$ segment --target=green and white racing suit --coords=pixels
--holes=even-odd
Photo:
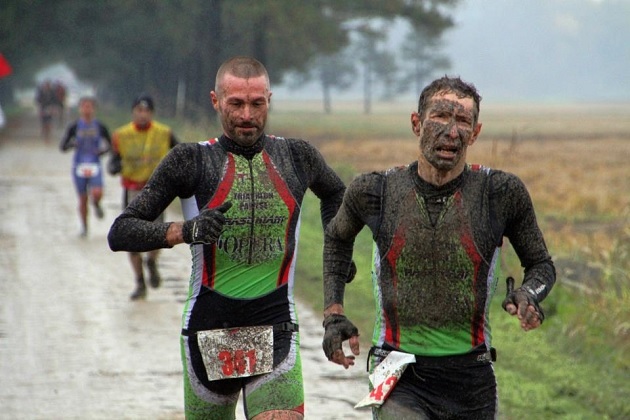
[[[168,226],[149,223],[177,197],[182,198],[184,219],[194,218],[205,207],[214,208],[227,201],[232,202],[221,236],[215,244],[191,245],[192,263],[189,292],[183,314],[182,355],[185,370],[186,414],[232,412],[241,390],[245,390],[246,406],[249,417],[268,410],[290,410],[303,411],[304,402],[299,351],[298,321],[293,292],[302,200],[308,188],[321,200],[322,223],[325,227],[340,206],[345,188],[342,182],[315,148],[303,140],[268,136],[262,136],[252,148],[242,148],[223,136],[202,143],[177,145],[164,159],[141,194],[130,205],[114,224],[110,235],[122,242],[125,249],[167,247],[163,239]],[[271,326],[273,330],[273,371],[267,374],[235,379],[209,380],[196,336],[201,331],[247,327],[251,326]]]

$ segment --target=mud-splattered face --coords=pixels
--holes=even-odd
[[[226,74],[221,82],[219,90],[210,92],[214,108],[218,112],[225,135],[241,146],[252,146],[264,131],[267,119],[271,94],[267,78],[263,76],[248,79],[236,77],[230,74]]]
[[[414,111],[411,118],[413,131],[419,137],[420,159],[420,164],[427,163],[439,172],[445,173],[453,171],[458,174],[464,168],[467,147],[473,144],[477,137],[481,128],[481,124],[475,124],[474,105],[473,99],[468,97],[462,98],[453,93],[438,93],[430,100],[428,108],[424,111],[424,119],[420,120],[420,115]]]

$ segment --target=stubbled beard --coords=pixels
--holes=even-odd
[[[241,131],[241,127],[229,122],[229,120],[225,117],[225,125],[228,129],[227,133],[229,138],[237,144],[241,146],[246,147],[253,145],[263,132],[263,129],[258,125],[250,125],[246,128],[254,128],[255,130],[245,134]]]
[[[255,143],[258,138],[259,137],[261,132],[259,131],[258,130],[249,134],[237,134],[237,130],[235,129],[234,131],[236,139],[232,139],[239,144],[243,146],[250,146]]]

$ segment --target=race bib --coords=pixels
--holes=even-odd
[[[197,339],[209,381],[224,379],[247,377],[271,372],[273,368],[273,328],[269,326],[246,327],[201,331],[197,333]]]
[[[387,356],[374,370],[369,377],[370,382],[373,388],[368,395],[355,405],[355,408],[372,407],[378,407],[383,404],[391,392],[402,375],[408,364],[415,362],[415,355],[404,353],[396,351],[392,351]]]
[[[90,178],[95,176],[99,174],[99,165],[96,163],[81,163],[76,166],[76,176],[83,178]]]

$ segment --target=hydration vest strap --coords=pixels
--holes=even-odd
[[[284,322],[282,323],[276,324],[272,326],[274,332],[299,332],[299,325],[291,322]],[[198,331],[191,331],[187,329],[181,329],[181,335],[188,337],[196,335]]]

